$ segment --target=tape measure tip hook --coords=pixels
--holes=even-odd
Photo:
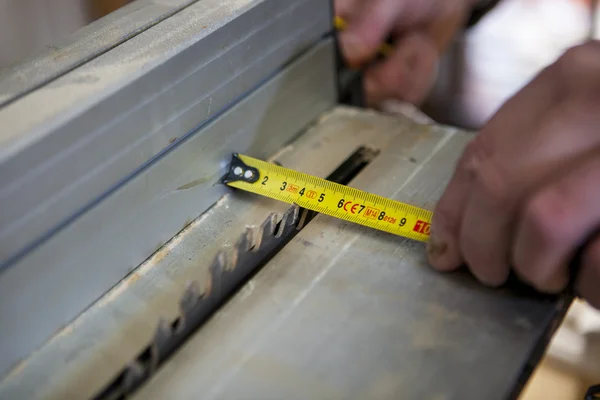
[[[260,173],[258,169],[254,167],[246,165],[241,158],[238,153],[233,153],[231,161],[229,167],[229,171],[221,181],[224,184],[228,184],[234,182],[241,181],[249,183],[254,183],[258,181],[260,177]]]

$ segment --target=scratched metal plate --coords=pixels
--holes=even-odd
[[[466,274],[443,275],[434,272],[426,265],[424,245],[320,215],[294,239],[171,359],[151,382],[140,391],[135,399],[356,399],[379,398],[416,399],[506,399],[516,395],[568,304],[566,300],[541,298],[507,289],[495,290],[484,288]],[[441,193],[462,150],[470,138],[469,133],[433,126],[413,127],[410,135],[400,134],[350,185],[388,197],[431,209]],[[362,130],[359,123],[351,129]]]
[[[118,1],[95,0],[60,0],[50,3],[43,0],[30,0],[26,3],[18,0],[4,0],[0,5],[0,33],[11,39],[0,44],[0,51],[7,51],[3,58],[0,54],[0,107],[5,105],[101,55],[172,16],[198,0],[124,0]],[[108,11],[118,7],[119,9],[97,20]]]
[[[24,361],[0,382],[0,399],[52,399],[89,398],[111,379],[150,342],[160,319],[172,320],[177,316],[180,297],[190,281],[204,282],[207,278],[209,266],[217,253],[234,245],[247,226],[259,226],[271,212],[284,212],[289,205],[249,194],[226,192],[219,202],[155,253],[152,257],[30,357]],[[335,170],[346,158],[362,145],[383,149],[401,135],[405,144],[418,139],[418,134],[411,130],[412,124],[404,120],[400,123],[396,118],[342,108],[338,108],[321,116],[318,124],[296,140],[278,151],[272,158],[285,166],[323,177]]]
[[[222,194],[221,188],[213,187],[233,150],[265,158],[293,138],[322,112],[331,108],[336,102],[334,43],[331,38],[323,38],[332,25],[329,5],[319,0],[202,0],[36,91],[0,109],[0,345],[0,376],[9,370],[77,316],[190,222],[209,208]]]
[[[322,216],[314,220],[191,339],[138,394],[136,399],[292,399],[379,398],[428,399],[504,399],[523,375],[523,368],[532,361],[566,304],[485,289],[465,275],[437,275],[424,264],[423,246]],[[151,338],[160,318],[170,319],[177,315],[179,298],[189,280],[203,281],[212,258],[220,248],[233,245],[246,225],[259,225],[269,212],[286,210],[286,204],[233,191],[156,253],[153,257],[0,382],[0,398],[88,398],[130,361]],[[359,146],[368,145],[385,151],[350,185],[429,208],[433,205],[470,134],[451,129],[416,125],[405,119],[340,108],[322,117],[315,127],[273,158],[286,166],[324,177]]]
[[[331,20],[328,4],[318,0],[285,1],[263,0],[205,0],[195,3],[95,58],[88,60],[82,53],[80,61],[85,63],[0,109],[0,271],[14,265],[49,237],[143,168],[182,142],[193,132],[207,125],[317,43],[330,30]],[[88,33],[79,44],[85,47],[94,35],[103,35],[101,30]],[[127,20],[132,30],[138,25]]]

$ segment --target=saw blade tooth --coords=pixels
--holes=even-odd
[[[209,278],[206,283],[205,292],[206,296],[209,296],[213,298],[219,298],[221,294],[222,286],[223,276],[226,270],[226,265],[227,259],[225,251],[220,251],[215,257],[212,263],[209,268]]]
[[[299,214],[298,221],[296,227],[297,230],[302,230],[309,220],[309,217],[313,211],[306,209],[300,209]]]
[[[244,233],[242,234],[235,247],[240,251],[245,252],[250,251],[255,245],[254,241],[255,233],[255,229],[247,227]]]
[[[198,283],[195,281],[188,283],[188,284],[180,301],[180,307],[184,317],[186,317],[191,313],[196,306],[200,300],[201,294]],[[183,327],[185,319],[179,326]]]
[[[228,254],[229,255],[228,260],[229,261],[226,265],[225,271],[231,271],[235,270],[237,265],[238,265],[240,252],[239,251],[237,247],[231,248]]]
[[[134,361],[128,365],[127,369],[124,374],[122,382],[122,388],[125,393],[129,393],[141,382],[142,382],[146,374],[145,368],[139,361]]]
[[[165,319],[161,318],[159,322],[155,332],[154,337],[151,348],[151,354],[150,367],[151,371],[155,370],[161,360],[162,350],[165,344],[169,342],[173,335],[173,331],[171,325]]]
[[[280,238],[290,226],[297,224],[299,217],[300,211],[300,207],[295,204],[287,210],[283,215],[280,222],[277,227],[277,231],[275,235],[276,238]]]
[[[163,318],[162,317],[159,321],[154,337],[154,343],[163,343],[169,340],[172,335],[172,331],[171,326],[168,321]]]
[[[299,219],[300,209],[300,207],[296,204],[295,203],[292,207],[287,210],[284,214],[284,220],[286,220],[286,224],[289,225],[293,225],[297,223]]]
[[[269,238],[274,236],[277,227],[278,221],[278,213],[271,213],[267,218],[261,225],[258,230],[257,237],[257,242],[254,247],[252,251],[258,251],[264,242]]]
[[[255,228],[248,227],[245,231],[240,237],[233,248],[229,253],[228,271],[235,270],[238,264],[243,261],[245,257],[252,249],[256,247],[252,240],[257,236],[255,233]]]

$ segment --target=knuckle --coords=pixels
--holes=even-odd
[[[482,165],[488,162],[492,155],[491,149],[486,140],[481,134],[468,143],[458,163],[458,167],[466,173],[473,176]]]
[[[547,191],[535,196],[526,204],[523,217],[525,223],[528,224],[534,235],[543,243],[545,247],[550,248],[565,242],[572,236],[570,233],[570,219],[568,210],[564,206],[563,201],[552,192]]]
[[[480,143],[481,142],[480,137],[476,137],[476,138],[470,141],[467,145],[458,163],[458,167],[464,170],[468,170],[473,162],[472,160],[477,156],[480,151],[481,146]]]
[[[511,197],[510,184],[508,177],[505,171],[493,157],[491,147],[483,136],[479,136],[468,145],[463,156],[459,162],[459,167],[470,176],[473,184],[473,188],[479,192],[491,204],[500,207],[507,205]]]
[[[479,138],[475,138],[468,143],[462,155],[458,161],[458,168],[466,172],[470,171],[473,160],[476,154],[479,150],[480,146],[478,142]]]
[[[498,166],[493,163],[487,163],[476,171],[475,176],[475,186],[486,200],[496,209],[503,209],[511,204],[511,194],[510,185],[506,176]]]

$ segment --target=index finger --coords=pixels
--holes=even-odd
[[[379,47],[386,39],[393,30],[396,20],[406,6],[407,2],[398,0],[372,0],[368,2],[360,2],[353,0],[340,0],[335,11],[348,14],[348,28],[340,34],[340,40],[345,55],[351,65],[361,65],[371,60],[377,53]]]

